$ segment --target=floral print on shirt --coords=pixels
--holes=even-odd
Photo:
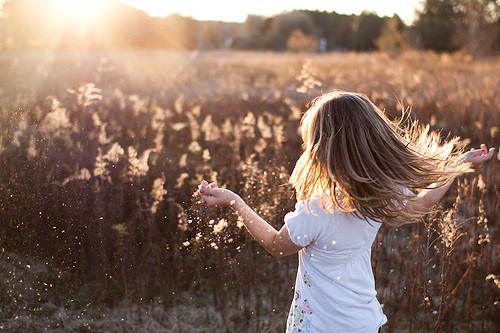
[[[312,313],[312,309],[307,299],[303,299],[300,303],[300,293],[296,291],[295,304],[293,310],[290,314],[288,321],[289,331],[287,332],[294,333],[311,333],[311,320],[309,317]]]
[[[304,282],[308,287],[312,287],[312,281],[311,277],[307,271],[306,271],[303,276]]]
[[[309,302],[306,298],[302,298],[301,291],[296,291],[295,293],[293,309],[290,313],[287,324],[288,328],[287,332],[294,333],[311,333],[312,331],[310,314],[312,316],[313,310]],[[308,287],[312,287],[312,280],[310,275],[306,271],[303,276],[305,285]]]

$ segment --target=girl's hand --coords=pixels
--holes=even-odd
[[[239,198],[239,196],[233,192],[227,189],[218,188],[217,183],[215,182],[209,184],[204,179],[199,186],[199,189],[197,193],[201,196],[202,201],[206,203],[210,207],[220,206],[219,207],[232,205],[236,203]]]
[[[472,163],[474,167],[478,168],[479,167],[486,161],[490,159],[494,156],[495,150],[493,147],[488,150],[485,144],[481,144],[481,148],[479,149],[475,149],[473,148],[469,151],[464,153],[461,157],[463,162],[470,163]]]

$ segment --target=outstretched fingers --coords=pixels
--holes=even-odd
[[[205,188],[210,185],[209,184],[206,180],[203,179],[199,185],[198,184],[198,189],[195,191],[193,195],[196,196],[200,195],[200,190],[203,188]]]
[[[494,156],[495,150],[495,148],[490,148],[489,150],[485,144],[481,144],[480,149],[471,148],[471,150],[470,151],[473,157],[477,162],[481,163],[490,159]]]
[[[476,154],[476,156],[480,157],[482,160],[482,161],[486,161],[490,159],[494,156],[495,150],[495,148],[490,148],[489,151],[487,147],[485,144],[481,144],[481,148]]]
[[[210,207],[219,205],[223,199],[221,195],[220,190],[216,181],[209,183],[205,180],[202,180],[199,186],[198,184],[198,190],[193,194],[200,197],[201,201]]]

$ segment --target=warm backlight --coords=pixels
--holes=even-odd
[[[90,18],[99,12],[103,7],[105,1],[101,0],[56,0],[54,4],[58,12],[63,15],[71,19],[78,19],[76,20],[86,19]]]

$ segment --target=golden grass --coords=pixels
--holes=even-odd
[[[395,118],[403,105],[411,105],[415,117],[446,133],[451,132],[476,146],[480,143],[499,146],[500,59],[476,61],[457,55],[407,53],[394,57],[379,53],[311,55],[262,53],[228,53],[128,52],[119,53],[1,54],[0,62],[3,78],[0,82],[0,239],[3,256],[26,255],[46,264],[53,272],[37,280],[48,285],[34,298],[22,303],[17,288],[29,290],[30,285],[16,282],[15,276],[2,281],[1,289],[13,297],[3,297],[0,320],[13,325],[12,318],[21,313],[37,322],[33,302],[51,303],[73,310],[116,304],[123,300],[138,304],[160,299],[163,309],[178,309],[178,292],[206,300],[208,305],[192,304],[192,308],[217,314],[217,329],[241,330],[240,322],[256,331],[282,332],[291,298],[296,258],[271,259],[245,234],[235,216],[224,210],[208,212],[191,196],[201,178],[218,179],[220,184],[234,189],[276,227],[282,226],[284,214],[293,207],[293,194],[285,183],[301,148],[296,126],[306,103],[316,95],[334,88],[363,92]],[[486,166],[480,175],[464,176],[423,224],[396,229],[383,228],[376,242],[373,260],[379,297],[390,320],[386,331],[454,331],[489,332],[498,312],[498,261],[495,241],[498,237],[498,178],[493,161]]]

